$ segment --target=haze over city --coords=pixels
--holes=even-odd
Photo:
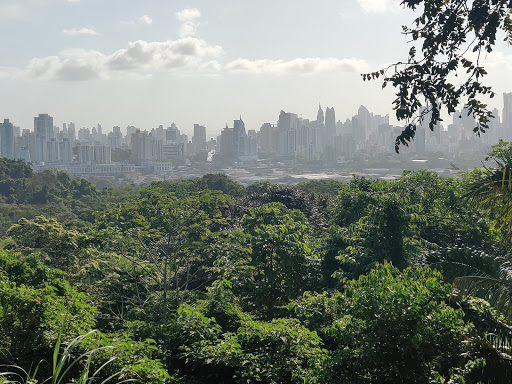
[[[247,129],[257,129],[265,122],[275,123],[280,109],[310,118],[316,116],[318,103],[335,108],[337,120],[346,121],[362,104],[375,114],[390,115],[390,123],[396,124],[392,111],[393,89],[382,90],[379,82],[362,83],[361,74],[406,58],[408,49],[407,40],[401,33],[401,26],[412,22],[415,14],[388,0],[314,1],[268,1],[250,2],[168,1],[74,0],[0,0],[0,32],[5,37],[0,43],[2,62],[0,69],[0,115],[23,129],[33,129],[33,117],[46,112],[55,117],[55,124],[72,121],[79,127],[93,127],[100,123],[109,130],[114,126],[149,129],[174,122],[183,132],[192,133],[193,123],[206,124],[209,136],[217,135],[225,125],[242,114]],[[509,73],[512,66],[512,56],[505,43],[500,43],[484,62],[489,73],[485,80],[499,95],[512,89]],[[498,97],[490,103],[491,108],[502,109],[502,98]]]

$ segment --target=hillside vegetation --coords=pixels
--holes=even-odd
[[[407,172],[397,181],[378,181],[355,177],[349,182],[310,182],[294,187],[261,182],[245,188],[221,175],[208,175],[200,179],[153,183],[142,188],[126,187],[98,189],[85,180],[72,178],[61,172],[33,173],[29,166],[21,162],[0,159],[0,361],[4,373],[0,380],[34,383],[59,376],[63,382],[98,383],[133,379],[141,383],[512,383],[512,339],[510,295],[510,227],[505,208],[511,193],[511,146],[503,142],[490,154],[497,167],[477,171],[449,180],[430,172]],[[58,373],[53,362],[62,355],[67,368]]]

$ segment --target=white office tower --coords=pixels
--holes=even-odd
[[[13,125],[9,121],[9,119],[4,119],[4,122],[0,126],[0,157],[11,159],[15,158],[14,133],[14,129]]]
[[[50,139],[52,140],[46,142],[47,144],[47,157],[46,162],[51,163],[55,163],[59,161],[59,144],[56,139]]]
[[[53,127],[53,118],[47,114],[40,114],[36,117],[34,117],[34,130],[35,138],[34,153],[31,153],[31,157],[34,162],[43,162],[47,161],[47,142],[54,138],[53,136],[54,132]]]
[[[196,146],[196,150],[205,150],[206,146],[206,130],[205,126],[197,124],[194,124],[194,129],[193,142]]]
[[[72,142],[74,142],[76,139],[76,131],[75,124],[72,122],[71,121],[68,125],[68,139]]]
[[[504,103],[502,121],[503,119],[503,139],[506,141],[512,141],[512,93],[504,93],[503,96],[503,105]]]
[[[84,127],[78,130],[78,140],[81,142],[89,142],[93,140],[93,138],[89,129]]]
[[[54,137],[54,133],[53,118],[47,114],[39,114],[38,117],[34,117],[34,130],[35,134],[46,137],[46,140],[49,140]]]
[[[94,149],[94,159],[97,165],[98,164],[110,164],[111,162],[111,147],[107,145],[96,145]]]
[[[33,161],[37,163],[44,162],[46,161],[47,157],[47,141],[45,136],[41,136],[35,135],[34,142],[34,148],[33,153],[31,150],[31,157]]]
[[[119,126],[114,126],[112,132],[110,132],[107,136],[108,140],[107,141],[108,145],[113,149],[116,149],[121,147],[122,141],[122,134]]]
[[[332,147],[334,143],[334,138],[336,135],[336,126],[335,113],[334,108],[331,108],[327,107],[325,114],[325,142],[326,146],[330,146]]]
[[[78,148],[79,149],[78,154],[78,159],[81,164],[92,164],[94,160],[94,145],[90,144],[80,144]]]
[[[65,163],[71,163],[73,160],[72,142],[68,139],[64,139],[58,143],[59,147],[59,150],[60,162]]]

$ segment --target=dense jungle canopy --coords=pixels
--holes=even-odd
[[[494,167],[472,171],[457,178],[442,178],[430,171],[408,172],[394,182],[354,177],[350,182],[316,181],[290,186],[258,182],[245,188],[222,175],[208,175],[200,179],[159,182],[140,187],[126,186],[98,190],[94,185],[61,172],[33,173],[28,165],[18,161],[0,160],[0,363],[5,365],[3,378],[28,383],[54,376],[68,382],[120,382],[131,378],[143,383],[440,383],[502,383],[512,381],[510,233],[512,145],[502,142],[490,154]]]

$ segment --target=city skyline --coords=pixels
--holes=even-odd
[[[213,4],[205,0],[168,2],[155,0],[146,2],[111,0],[107,2],[96,0],[1,0],[0,5],[0,32],[9,37],[0,42],[3,58],[0,70],[0,114],[23,128],[32,128],[32,117],[42,112],[50,113],[60,122],[75,121],[79,127],[92,127],[99,122],[106,127],[134,125],[146,129],[173,122],[189,132],[195,123],[206,125],[211,135],[219,134],[228,117],[242,115],[248,129],[258,129],[262,122],[275,122],[276,107],[311,118],[315,116],[317,103],[335,108],[337,120],[345,121],[361,104],[381,115],[390,114],[391,123],[396,124],[392,111],[393,89],[382,90],[379,82],[363,82],[359,73],[375,70],[406,57],[408,49],[407,38],[401,35],[401,26],[412,22],[415,14],[402,9],[389,0],[312,1],[250,2],[228,1]],[[489,73],[487,81],[499,95],[512,88],[512,82],[507,75],[511,68],[512,56],[505,43],[499,42],[494,53],[488,55],[485,65]],[[494,100],[489,106],[501,109],[501,100]]]
[[[106,133],[111,132],[116,128],[120,128],[121,132],[126,133],[129,128],[135,128],[144,131],[150,131],[155,128],[162,127],[166,128],[172,125],[178,127],[183,134],[188,135],[191,141],[197,125],[204,128],[207,140],[218,137],[224,128],[234,120],[232,115],[219,127],[211,127],[208,123],[195,121],[190,127],[184,127],[180,126],[173,121],[165,122],[160,122],[154,126],[138,126],[129,123],[125,126],[115,124],[109,127],[98,121],[90,126],[83,125],[73,119],[66,121],[62,121],[56,116],[50,112],[46,111],[40,111],[35,115],[31,117],[31,125],[27,127],[22,126],[15,121],[9,116],[0,116],[1,119],[8,119],[15,126],[20,128],[20,130],[27,129],[31,131],[35,131],[35,121],[42,115],[51,115],[54,127],[59,127],[71,123],[75,126],[77,131],[82,128],[89,129],[94,129],[99,126],[103,128]],[[321,110],[325,115],[324,119],[327,126],[328,115],[334,124],[343,123],[352,118],[356,114],[358,109],[362,107],[366,108],[366,105],[362,104],[353,111],[347,111],[348,115],[345,117],[339,117],[337,110],[332,106],[326,105],[322,107],[322,103],[315,104],[316,110],[310,115],[306,115],[298,111],[289,111],[277,106],[274,109],[274,119],[267,121],[256,122],[256,126],[249,127],[248,129],[258,130],[266,123],[277,124],[279,120],[279,110],[298,115],[302,119],[312,121],[319,118],[318,113]],[[499,120],[507,119],[504,109],[508,106],[508,111],[510,111],[512,103],[512,92],[506,92],[496,98],[502,102],[497,104],[498,116]],[[440,126],[446,130],[448,126],[457,115],[464,119],[459,109],[453,114],[448,116],[441,122]],[[389,116],[389,120],[392,125],[399,127],[403,127],[406,123],[393,121],[392,114],[388,112],[382,116]],[[240,113],[239,118],[245,122],[245,119]],[[370,112],[378,114],[374,110],[368,109]],[[512,122],[512,118],[507,118]]]
[[[109,132],[99,124],[91,129],[84,127],[77,130],[74,122],[54,125],[54,117],[44,112],[34,117],[34,130],[20,129],[6,118],[0,125],[0,157],[11,159],[21,159],[32,164],[35,170],[54,169],[63,170],[73,175],[120,177],[166,177],[176,174],[177,168],[184,176],[197,170],[214,169],[221,171],[227,166],[271,167],[310,166],[318,170],[357,163],[360,169],[370,161],[377,161],[380,166],[387,164],[392,168],[406,160],[425,162],[431,161],[438,166],[444,162],[454,160],[460,156],[477,156],[484,154],[501,139],[512,141],[512,93],[504,93],[503,98],[503,114],[494,108],[489,131],[479,138],[474,135],[475,120],[463,110],[453,115],[450,123],[443,130],[438,124],[432,133],[426,121],[417,126],[415,139],[410,146],[402,146],[401,155],[395,154],[395,140],[403,128],[391,125],[388,117],[373,113],[363,106],[359,107],[356,114],[344,122],[336,121],[334,108],[318,106],[316,118],[304,119],[296,113],[280,111],[277,123],[263,123],[259,130],[247,129],[242,118],[234,119],[231,127],[227,124],[215,139],[207,140],[207,127],[195,123],[193,137],[183,133],[174,123],[169,127],[160,126],[149,131],[128,125],[125,136],[117,125]],[[381,177],[396,177],[387,173]],[[382,167],[381,171],[388,172],[388,168]]]

